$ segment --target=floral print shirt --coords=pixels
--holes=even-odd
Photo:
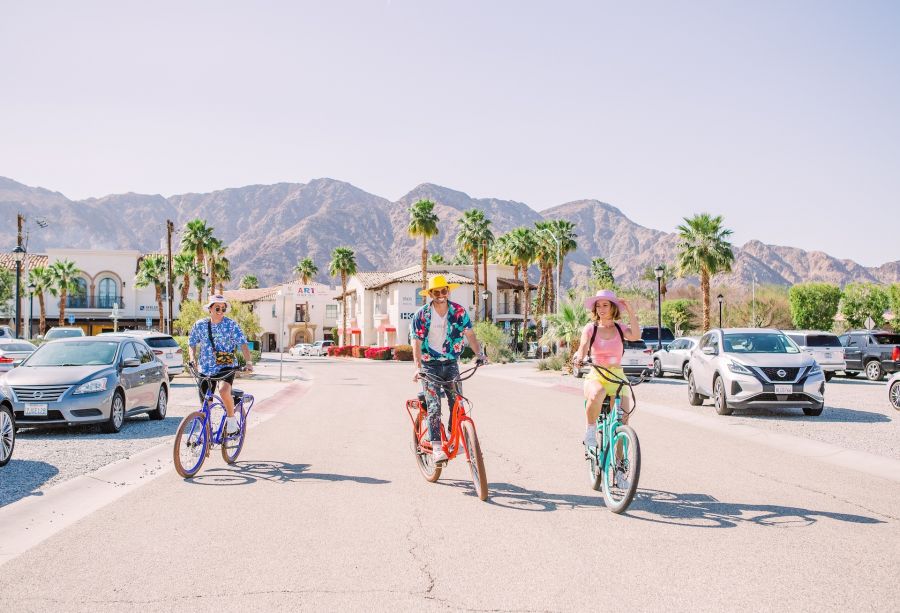
[[[215,351],[233,353],[238,348],[248,342],[241,329],[235,321],[226,317],[218,324],[212,324],[212,335],[215,342],[215,350],[210,343],[208,322],[211,320],[207,317],[197,321],[191,330],[188,342],[191,347],[201,345],[197,357],[199,370],[202,374],[211,375],[217,374],[219,370],[230,367],[216,365]],[[230,368],[236,368],[238,363],[235,357]]]
[[[465,330],[473,328],[469,315],[464,307],[454,302],[448,302],[447,323],[447,335],[442,347],[431,347],[428,340],[432,311],[430,303],[422,307],[413,317],[412,336],[422,341],[422,362],[428,362],[434,360],[458,360],[465,346],[463,339]]]

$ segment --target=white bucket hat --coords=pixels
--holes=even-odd
[[[223,295],[214,295],[210,297],[209,302],[205,305],[205,309],[208,310],[215,304],[223,304],[228,305],[228,302]]]

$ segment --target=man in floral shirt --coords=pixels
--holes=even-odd
[[[451,380],[459,374],[458,360],[464,348],[464,338],[478,357],[478,363],[487,362],[473,329],[471,321],[465,308],[449,300],[450,290],[460,285],[448,283],[444,275],[435,275],[429,282],[428,288],[419,294],[431,298],[431,303],[425,305],[414,315],[412,329],[413,356],[416,369],[415,381],[419,380],[420,371],[443,380]],[[429,421],[429,429],[435,463],[448,461],[441,444],[434,444],[441,441],[440,427],[441,395],[445,395],[442,387],[422,378],[426,399]],[[448,395],[448,404],[453,401]]]

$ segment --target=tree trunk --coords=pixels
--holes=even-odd
[[[427,290],[427,261],[428,253],[426,245],[426,238],[423,234],[422,260],[422,290],[425,291]]]
[[[183,278],[183,284],[181,290],[181,299],[180,303],[183,304],[187,300],[190,288],[190,274],[185,274]]]
[[[65,318],[65,308],[67,297],[67,293],[64,288],[60,290],[59,315],[58,325],[61,326],[63,325]]]
[[[217,279],[215,268],[216,260],[210,257],[210,282],[209,286],[212,293],[215,293],[216,289]]]
[[[558,264],[558,273],[557,278],[560,286],[562,282],[563,266],[563,262],[564,256],[560,255],[560,260]],[[558,312],[559,306],[557,303],[558,301],[558,297],[561,292],[561,287],[557,286],[555,283],[554,286],[556,291],[554,301],[554,312]]]
[[[527,265],[523,269],[524,293],[524,299],[523,316],[524,314],[523,322],[525,327],[525,331],[527,331],[527,326],[529,317],[530,303],[530,292],[531,290],[529,282]]]
[[[514,274],[514,280],[517,281],[519,280],[519,273],[520,267],[518,264],[514,264],[513,268],[514,268],[513,272]]]
[[[709,330],[711,326],[710,317],[710,279],[708,271],[703,267],[700,274],[702,299],[703,301],[703,328],[704,332]]]
[[[155,285],[156,295],[156,299],[159,311],[160,332],[165,332],[164,317],[163,294],[161,285]]]
[[[45,333],[46,327],[46,312],[45,308],[44,295],[42,291],[38,296],[40,311],[39,334],[42,335]]]
[[[342,272],[341,274],[342,292],[342,309],[343,329],[342,327],[343,335],[343,346],[347,346],[348,344],[347,316],[346,301],[346,287],[347,281],[346,274]]]
[[[474,294],[475,306],[474,310],[475,316],[474,321],[479,322],[479,316],[481,300],[479,290],[479,249],[477,246],[473,249],[474,273]]]

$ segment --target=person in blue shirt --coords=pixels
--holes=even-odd
[[[229,435],[239,431],[240,425],[234,415],[234,402],[232,394],[232,386],[238,363],[235,354],[237,348],[241,349],[245,363],[245,370],[252,371],[251,355],[246,337],[237,322],[225,316],[228,306],[226,299],[219,294],[211,297],[206,306],[211,316],[197,320],[190,333],[188,342],[189,362],[192,366],[197,365],[199,372],[203,375],[217,377],[213,381],[202,380],[200,387],[201,396],[205,395],[208,385],[212,384],[212,391],[215,392],[217,384],[221,385],[219,393],[227,415],[226,430]]]

